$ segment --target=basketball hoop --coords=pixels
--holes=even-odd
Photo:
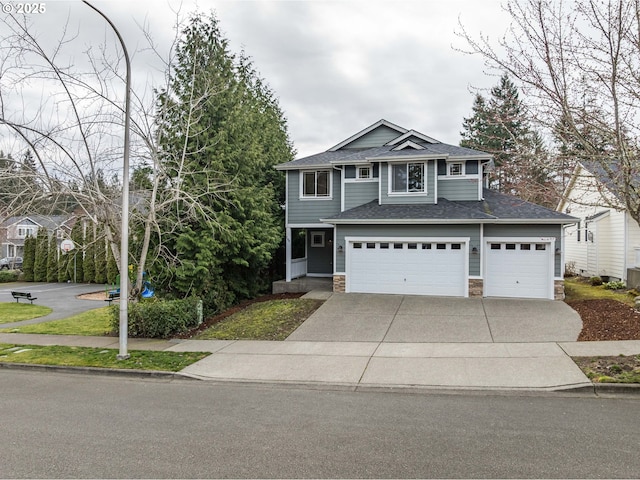
[[[61,250],[65,253],[67,253],[75,248],[75,245],[73,241],[69,239],[66,239],[61,242],[60,246]]]

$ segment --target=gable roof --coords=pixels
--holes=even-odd
[[[368,127],[335,146],[324,152],[301,158],[275,166],[279,170],[291,170],[309,168],[330,168],[335,165],[389,161],[440,159],[452,159],[490,161],[493,157],[485,152],[443,143],[413,130],[407,130],[383,119]],[[384,135],[379,136],[380,143],[354,149],[353,145],[363,145],[368,142],[362,141],[369,135],[376,135],[375,130],[385,128]],[[389,129],[398,135],[392,139],[388,138]]]
[[[574,223],[579,219],[520,199],[516,197],[485,189],[483,201],[451,201],[440,197],[437,204],[405,204],[395,205],[381,204],[376,200],[351,209],[321,221],[334,224],[351,224],[355,223],[366,224],[451,223],[510,223],[540,223],[569,224]]]
[[[45,228],[48,230],[54,230],[63,226],[72,218],[72,216],[64,215],[56,215],[52,216],[40,215],[26,215],[22,216],[15,216],[5,219],[0,225],[2,227],[7,227],[18,224],[31,225]]]

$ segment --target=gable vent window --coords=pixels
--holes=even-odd
[[[330,197],[330,184],[331,182],[330,171],[326,170],[321,171],[308,171],[303,173],[303,197],[308,198],[323,198]]]

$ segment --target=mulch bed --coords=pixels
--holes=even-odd
[[[583,327],[577,341],[633,340],[640,340],[640,313],[631,307],[615,300],[605,299],[597,299],[593,300],[565,301],[582,317]]]

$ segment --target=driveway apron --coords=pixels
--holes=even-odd
[[[288,337],[288,341],[373,342],[416,343],[450,343],[569,342],[576,341],[582,327],[580,316],[565,303],[559,301],[492,298],[465,298],[362,294],[351,293],[333,295],[293,333]]]

